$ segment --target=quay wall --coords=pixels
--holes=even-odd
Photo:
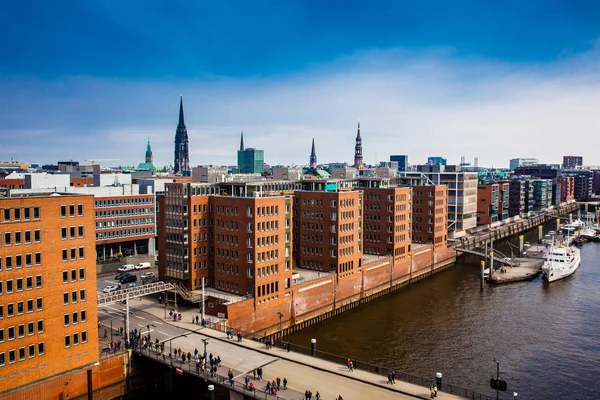
[[[400,288],[451,266],[456,261],[455,252],[451,247],[424,245],[401,257],[386,257],[364,264],[360,267],[338,275],[330,274],[293,286],[288,294],[266,303],[256,304],[254,298],[227,305],[227,328],[241,331],[248,337],[278,335],[281,324],[283,335],[319,322],[389,293]],[[280,321],[278,313],[283,314]]]
[[[100,358],[99,365],[91,365],[67,372],[6,392],[0,392],[0,400],[17,400],[28,399],[45,400],[68,399],[87,398],[88,389],[87,382],[87,370],[92,369],[92,387],[94,394],[93,398],[99,400],[112,399],[125,394],[125,383],[129,361],[129,352],[124,352]]]
[[[476,233],[469,237],[464,238],[462,241],[455,243],[454,247],[460,247],[473,250],[484,246],[486,241],[504,239],[538,227],[540,225],[549,221],[552,221],[561,216],[575,211],[579,209],[579,203],[574,202],[565,204],[559,207],[547,210],[539,214],[518,220],[509,224],[492,229],[479,229]]]

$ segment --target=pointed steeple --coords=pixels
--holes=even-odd
[[[310,167],[312,168],[316,168],[317,166],[317,157],[315,147],[315,142],[313,137],[312,142],[312,146],[310,158]]]
[[[354,167],[361,170],[364,169],[362,151],[362,139],[360,133],[360,122],[359,120],[358,125],[356,140],[355,149],[354,163]]]
[[[151,146],[149,136],[148,138],[147,147],[145,157],[145,162],[147,163],[151,163],[153,162],[153,158]]]
[[[183,107],[182,94],[180,97],[180,105],[179,116],[179,120],[178,125],[185,125],[184,120],[184,114]]]
[[[240,151],[244,151],[245,149],[244,145],[243,130],[241,132],[240,147]]]

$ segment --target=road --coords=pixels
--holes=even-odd
[[[97,275],[97,290],[100,294],[106,286],[113,285],[120,285],[119,281],[115,277],[121,272],[112,272],[108,273]],[[136,275],[138,279],[136,284],[142,284],[141,275],[148,272],[154,272],[155,276],[158,277],[158,267],[151,267],[150,269],[146,269],[137,271],[130,271],[131,274]],[[130,284],[125,284],[120,286],[124,288]],[[143,283],[148,283],[153,280],[148,280]]]

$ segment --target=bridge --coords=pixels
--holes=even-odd
[[[519,264],[517,263],[512,261],[512,259],[503,255],[503,254],[496,250],[493,250],[493,252],[498,254],[502,257],[498,258],[494,257],[494,261],[500,263],[511,266],[516,266]],[[475,255],[481,257],[485,259],[486,258],[486,254],[484,252],[473,250],[458,247],[454,249],[457,253],[460,252],[468,254]]]

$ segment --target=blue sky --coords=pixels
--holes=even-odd
[[[362,120],[365,161],[372,163],[389,158],[390,153],[407,153],[411,162],[423,162],[429,154],[445,156],[454,163],[464,154],[469,160],[477,155],[483,165],[507,166],[509,158],[530,156],[557,163],[564,152],[582,154],[586,163],[600,164],[591,146],[551,144],[577,132],[586,144],[597,145],[599,84],[597,39],[600,35],[600,3],[591,1],[467,1],[463,2],[429,1],[59,1],[4,2],[0,18],[0,158],[53,163],[59,159],[116,158],[126,165],[143,161],[146,138],[150,137],[157,163],[171,161],[179,95],[183,94],[193,164],[234,164],[239,134],[243,126],[247,145],[265,149],[266,163],[308,163],[311,139],[315,137],[319,162],[352,161],[356,119]]]

